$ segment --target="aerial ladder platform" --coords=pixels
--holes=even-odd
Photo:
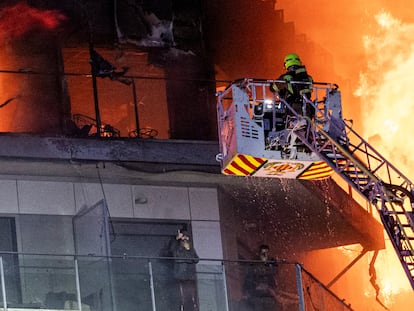
[[[320,82],[311,83],[313,101],[304,96],[302,114],[297,113],[286,101],[270,90],[271,83],[287,83],[283,81],[245,78],[235,81],[225,88],[217,92],[217,108],[220,152],[216,158],[221,164],[221,170],[224,175],[317,180],[328,178],[335,172],[377,209],[382,223],[413,289],[414,289],[414,188],[413,183],[357,133],[352,127],[352,122],[343,118],[340,90],[336,84]],[[314,115],[310,117],[306,115],[308,105],[313,108]],[[305,83],[292,81],[289,83]]]

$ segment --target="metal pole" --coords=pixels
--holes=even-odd
[[[81,311],[82,311],[82,304],[80,288],[79,270],[78,267],[78,261],[79,260],[75,259],[75,274],[76,286],[76,290],[78,306],[78,310]]]
[[[303,290],[302,270],[301,266],[298,264],[296,264],[296,275],[297,287],[299,302],[299,311],[305,311],[304,295]]]
[[[4,258],[0,257],[0,267],[1,285],[2,290],[3,304],[3,310],[6,311],[7,311],[7,300],[6,296],[5,281],[4,274],[3,259]]]
[[[95,73],[93,69],[93,57],[92,59],[93,51],[93,46],[92,42],[89,42],[90,59],[91,65],[92,82],[93,90],[94,101],[95,115],[96,124],[97,132],[97,137],[101,137],[101,120],[99,106],[98,96],[97,85],[97,81]]]
[[[103,201],[103,206],[104,224],[105,246],[105,252],[107,256],[106,258],[107,264],[109,283],[110,298],[111,300],[112,310],[115,311],[117,310],[116,296],[114,291],[114,287],[113,272],[112,265],[111,248],[110,244],[109,225],[109,217],[110,217],[106,199],[106,197]]]
[[[140,131],[139,120],[138,107],[136,91],[136,86],[135,81],[132,77],[133,98],[134,105],[135,119],[137,135],[138,139],[140,136]]]
[[[149,274],[150,276],[150,288],[151,292],[152,308],[153,311],[156,311],[155,294],[154,284],[153,275],[152,264],[150,260],[148,263]]]
[[[87,7],[86,10],[86,14],[88,18],[89,42],[90,63],[91,65],[92,82],[93,90],[94,102],[95,114],[95,118],[97,130],[97,137],[101,137],[101,120],[100,115],[98,98],[97,83],[96,76],[94,70],[93,58],[92,56],[94,51],[94,47],[93,42],[94,42],[93,33],[93,29],[92,25],[91,16],[89,16],[89,11]]]
[[[224,262],[222,262],[222,266],[223,282],[224,293],[225,303],[225,310],[228,311],[229,311],[228,291],[227,284],[226,280],[227,280],[225,267]]]

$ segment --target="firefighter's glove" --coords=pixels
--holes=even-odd
[[[276,83],[271,83],[269,89],[270,87],[270,91],[274,93],[278,93],[279,91],[278,87],[277,87]]]

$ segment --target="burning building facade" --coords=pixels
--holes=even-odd
[[[4,225],[3,262],[6,268],[3,300],[6,305],[49,309],[132,310],[138,305],[155,310],[166,310],[179,299],[172,293],[178,286],[170,273],[172,262],[167,249],[177,230],[184,228],[191,233],[192,242],[202,262],[197,266],[197,288],[201,310],[238,310],[243,299],[242,283],[246,270],[243,265],[255,258],[257,245],[268,244],[279,266],[279,290],[277,300],[283,310],[308,310],[313,303],[330,311],[333,305],[346,309],[365,305],[359,300],[366,295],[367,304],[378,298],[377,283],[370,270],[348,263],[366,256],[374,266],[370,253],[384,248],[383,230],[365,203],[359,203],[332,180],[317,183],[280,180],[240,179],[221,175],[215,156],[218,151],[215,89],[243,76],[274,77],[274,62],[292,49],[304,54],[312,67],[317,56],[330,66],[331,59],[328,53],[295,33],[294,24],[285,22],[282,11],[273,9],[272,1],[240,1],[237,11],[229,1],[177,1],[64,1],[58,4],[32,0],[29,5],[10,1],[2,7],[0,21],[4,48],[0,55],[0,87],[2,91],[2,136],[1,192],[4,198],[1,210]],[[327,259],[341,253],[332,270],[320,269],[314,258],[319,251]],[[310,267],[302,294],[296,285],[297,267],[306,268]],[[365,274],[358,279],[344,281],[346,270],[362,269]],[[260,34],[270,28],[280,35],[278,41],[264,40]],[[348,257],[337,248],[357,244],[354,256]],[[13,14],[30,22],[18,28]],[[325,280],[322,286],[313,275]],[[96,52],[100,60],[91,56]]]

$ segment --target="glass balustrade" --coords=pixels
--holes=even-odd
[[[262,262],[246,261],[224,261],[208,259],[202,259],[197,263],[188,263],[194,272],[184,277],[177,278],[177,258],[147,258],[130,256],[114,257],[5,253],[0,254],[1,294],[0,301],[0,310],[55,310],[104,311],[172,311],[176,310],[219,311],[252,311],[264,307],[268,310],[297,310],[301,311],[314,310],[353,310],[331,292],[298,264],[285,262],[274,262],[266,265]]]

